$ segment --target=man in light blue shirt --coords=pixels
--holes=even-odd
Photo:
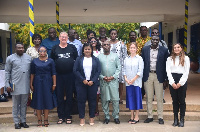
[[[82,52],[82,45],[81,41],[80,41],[76,39],[75,38],[75,30],[73,29],[69,29],[68,34],[69,38],[67,42],[68,44],[72,44],[76,47],[78,54],[78,56],[81,56]]]
[[[48,29],[48,33],[49,37],[43,40],[41,44],[41,46],[43,46],[47,48],[47,53],[49,58],[51,55],[51,51],[52,47],[60,43],[59,39],[58,38],[57,36],[56,38],[56,32],[55,28],[52,27]]]

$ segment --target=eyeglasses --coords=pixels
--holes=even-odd
[[[38,52],[43,53],[47,52],[45,51],[47,50],[41,50]]]
[[[152,32],[152,34],[158,34],[160,32]]]
[[[90,43],[96,43],[98,41],[90,41]]]
[[[68,38],[65,36],[59,36],[62,38]]]
[[[105,45],[110,46],[110,44],[109,44],[103,44],[103,46],[107,46]]]

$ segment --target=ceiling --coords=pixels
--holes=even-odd
[[[148,22],[168,22],[168,23],[184,19],[185,11],[185,0],[59,0],[60,20],[60,24],[71,23],[115,23]],[[29,19],[28,0],[0,0],[0,23],[28,23]],[[52,23],[56,23],[56,0],[34,0],[34,7],[35,23],[44,23],[48,24]],[[200,0],[189,0],[189,16],[200,16]],[[84,9],[88,9],[85,12]]]

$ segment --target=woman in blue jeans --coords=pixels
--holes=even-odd
[[[89,123],[90,125],[94,125],[94,119],[95,115],[97,90],[98,90],[99,82],[98,78],[101,72],[99,60],[94,56],[93,55],[93,49],[91,44],[86,43],[83,45],[82,52],[82,56],[78,57],[75,62],[73,70],[74,73],[76,78],[75,83],[77,92],[78,106],[79,112],[80,124],[82,127],[85,123],[85,118],[84,120],[85,114],[85,104],[87,99],[88,99],[89,109],[89,113],[90,119]]]

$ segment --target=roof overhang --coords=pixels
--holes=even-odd
[[[59,0],[60,20],[60,24],[71,23],[124,23],[147,22],[172,22],[184,19],[185,11],[185,0]],[[29,23],[29,14],[28,0],[0,0],[0,23]],[[34,9],[35,23],[45,23],[49,24],[52,23],[56,23],[56,0],[34,0]],[[189,16],[200,16],[200,0],[189,0]]]

